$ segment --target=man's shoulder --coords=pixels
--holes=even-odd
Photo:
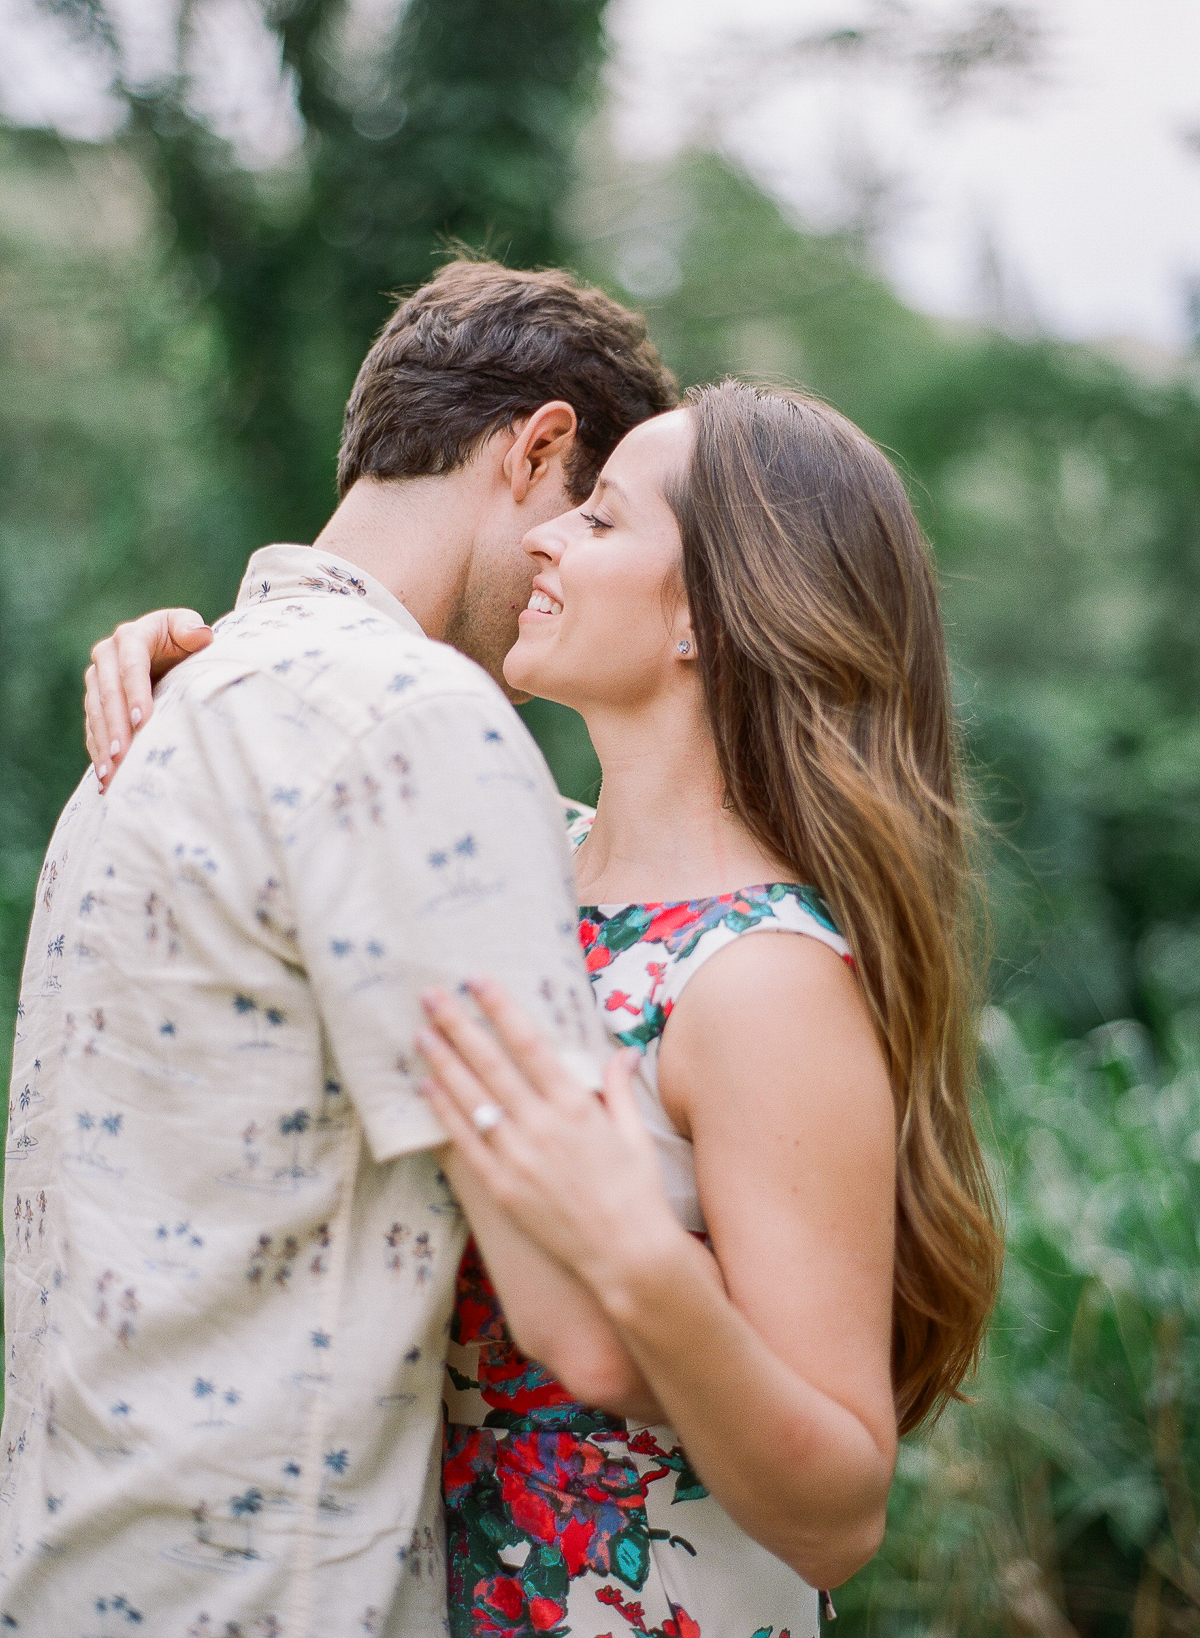
[[[361,732],[393,712],[439,696],[457,695],[504,705],[502,692],[479,666],[455,650],[372,609],[331,599],[306,598],[243,607],[217,623],[215,642],[186,666],[202,692],[234,679],[267,678],[275,691],[296,697],[350,733]]]

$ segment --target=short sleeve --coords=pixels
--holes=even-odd
[[[413,1048],[414,1031],[424,1022],[418,996],[430,985],[453,989],[473,975],[498,977],[585,1081],[598,1087],[608,1047],[595,1012],[578,945],[572,874],[560,803],[537,747],[501,697],[448,693],[426,698],[388,716],[357,740],[282,842],[298,942],[340,1079],[356,1105],[376,1161],[445,1142],[445,1135],[417,1089],[423,1070]]]

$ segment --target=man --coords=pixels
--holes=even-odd
[[[169,678],[135,741],[110,753],[105,799],[89,775],[68,804],[46,856],[30,940],[16,1050],[8,1154],[6,1474],[0,1497],[0,1627],[42,1635],[118,1633],[423,1638],[445,1631],[436,1448],[446,1324],[464,1229],[434,1156],[442,1136],[419,1095],[412,1043],[422,989],[496,970],[561,1047],[595,1068],[602,1050],[577,952],[561,819],[544,763],[493,682],[437,636],[496,672],[533,574],[518,545],[527,530],[581,498],[612,444],[634,423],[669,405],[673,387],[632,315],[562,275],[457,263],[400,307],[367,357],[349,405],[339,468],[340,506],[315,547],[271,546],[252,557],[236,606],[207,648]]]

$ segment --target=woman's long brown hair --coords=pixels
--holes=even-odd
[[[970,817],[961,789],[960,758],[934,570],[902,482],[883,452],[839,413],[809,397],[729,382],[688,395],[696,440],[686,473],[669,497],[682,531],[683,574],[727,802],[759,841],[822,894],[849,943],[891,1074],[897,1113],[896,1247],[893,1316],[893,1376],[900,1430],[905,1433],[946,1404],[976,1360],[997,1289],[1002,1250],[995,1203],[972,1120],[978,969]]]

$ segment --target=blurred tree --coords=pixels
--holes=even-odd
[[[1107,1018],[1136,1015],[1160,1036],[1200,1003],[1200,848],[1200,653],[1194,623],[1200,600],[1200,398],[1184,383],[1150,384],[1083,348],[987,338],[944,352],[890,421],[889,433],[929,490],[928,513],[943,570],[964,707],[994,815],[1018,847],[997,852],[997,928],[1010,983],[1035,979],[1031,995],[1052,1025],[1085,1030]]]
[[[338,40],[347,0],[264,0],[264,18],[278,36],[282,73],[290,80],[304,132],[298,165],[280,174],[251,174],[192,106],[186,64],[195,8],[185,4],[178,17],[177,72],[149,90],[124,85],[117,27],[107,21],[100,0],[46,0],[111,58],[116,86],[129,103],[131,117],[124,141],[139,157],[177,231],[176,251],[210,299],[224,343],[228,373],[224,418],[247,459],[261,538],[310,540],[330,510],[336,444],[343,406],[361,358],[391,306],[389,293],[429,277],[438,248],[451,240],[486,249],[516,265],[533,266],[563,259],[557,221],[571,178],[571,158],[580,121],[590,104],[603,49],[603,0],[547,0],[535,10],[514,0],[407,0],[382,50],[357,63]]]

